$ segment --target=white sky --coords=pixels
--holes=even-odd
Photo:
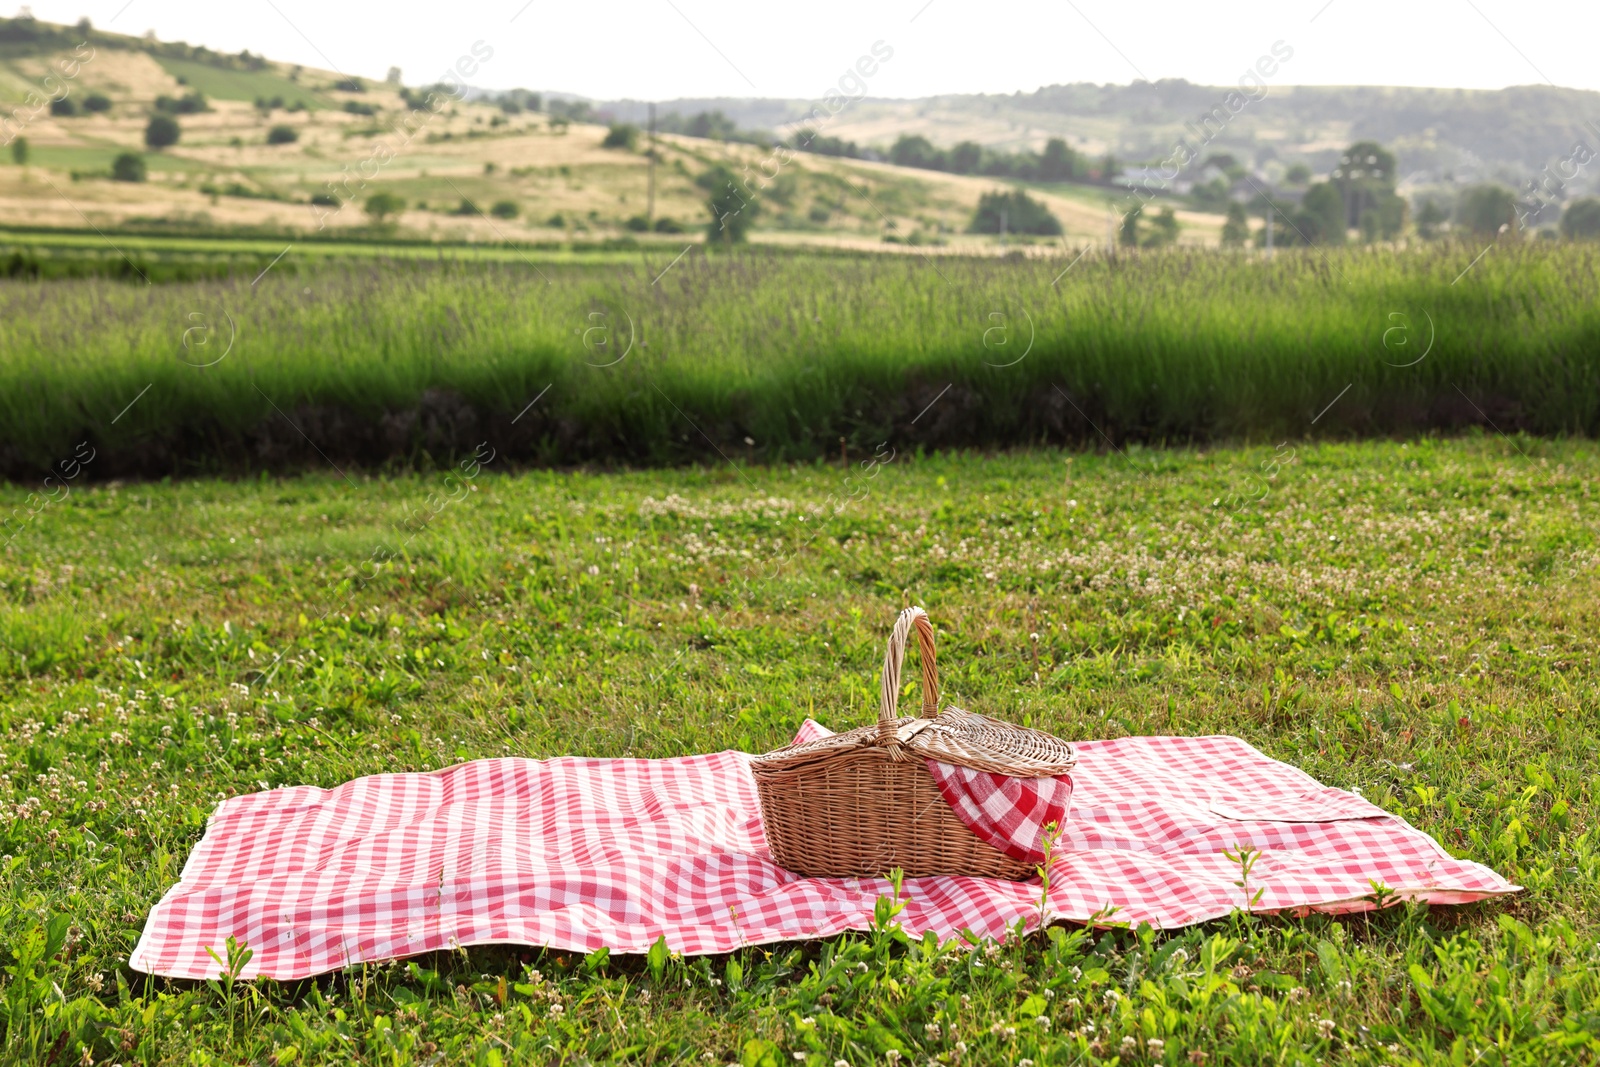
[[[66,23],[86,14],[101,28],[241,51],[377,79],[397,64],[409,85],[433,81],[481,39],[494,53],[469,81],[482,87],[559,90],[601,99],[730,96],[818,98],[876,41],[886,41],[894,55],[869,81],[870,96],[909,97],[958,92],[1029,92],[1044,84],[1181,77],[1204,84],[1231,84],[1279,39],[1295,50],[1272,84],[1372,84],[1490,88],[1541,83],[1600,90],[1600,67],[1592,53],[1600,34],[1600,2],[1583,0],[1234,0],[1220,4],[1186,0],[818,0],[780,4],[765,0],[366,0],[33,0],[35,16]]]

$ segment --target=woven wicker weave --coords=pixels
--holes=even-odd
[[[925,766],[924,758],[1027,779],[1065,774],[1077,762],[1069,745],[1050,735],[954,709],[938,712],[938,682],[932,625],[921,608],[909,608],[897,620],[884,657],[879,723],[811,742],[787,746],[752,760],[767,841],[777,864],[803,876],[879,876],[899,867],[908,877],[943,874],[1025,879],[1034,876],[1034,867],[1011,858],[978,838],[951,810]],[[919,642],[923,699],[921,718],[895,716],[908,631],[915,628]]]

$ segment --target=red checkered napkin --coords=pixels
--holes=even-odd
[[[1064,829],[1074,785],[1070,775],[1029,779],[1017,778],[928,759],[925,764],[948,805],[977,837],[1019,862],[1044,863],[1045,828],[1053,823],[1058,830]],[[832,731],[808,719],[796,737],[796,742],[817,740],[832,735]]]
[[[1045,829],[1053,823],[1058,830],[1064,829],[1074,785],[1070,775],[1025,779],[980,771],[929,759],[926,765],[945,799],[963,823],[981,839],[1017,861],[1041,863],[1045,862]]]

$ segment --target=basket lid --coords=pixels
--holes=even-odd
[[[1069,744],[1044,732],[952,708],[938,713],[938,685],[932,626],[922,609],[913,607],[901,612],[890,638],[884,663],[878,724],[778,749],[754,759],[758,770],[791,769],[863,748],[882,747],[892,759],[930,758],[982,771],[1023,778],[1048,777],[1065,773],[1075,766],[1076,756]],[[895,716],[906,643],[911,628],[918,633],[923,685],[922,718]]]

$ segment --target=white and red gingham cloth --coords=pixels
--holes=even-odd
[[[746,754],[726,752],[674,759],[486,759],[438,771],[365,777],[330,790],[299,786],[232,798],[220,803],[176,884],[154,908],[129,962],[138,971],[183,978],[214,977],[230,934],[255,950],[242,976],[297,979],[356,964],[458,946],[510,943],[583,951],[645,952],[659,937],[684,954],[721,953],[746,945],[826,936],[870,926],[875,900],[892,892],[883,879],[805,879],[777,867],[769,860]],[[1237,863],[1222,853],[1241,844],[1263,852],[1248,879],[1254,909],[1363,910],[1376,882],[1400,896],[1455,904],[1518,890],[1488,868],[1452,857],[1431,838],[1356,796],[1329,787],[1231,737],[1129,737],[1079,744],[1073,803],[1057,848],[1045,914],[1040,913],[1039,884],[959,877],[908,879],[900,921],[909,932],[1002,937],[1018,922],[1105,920],[1172,928],[1222,916],[1246,903]]]
[[[1057,832],[1064,831],[1074,784],[1070,775],[1023,779],[926,759],[926,766],[944,798],[961,821],[982,840],[1016,860],[1042,865],[1046,855],[1047,837],[1053,824]]]

